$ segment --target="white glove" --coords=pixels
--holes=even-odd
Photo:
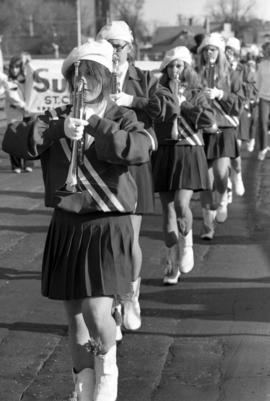
[[[204,131],[208,133],[216,133],[218,131],[218,127],[216,123],[215,123],[210,127],[206,128]]]
[[[88,121],[71,117],[68,116],[65,120],[64,125],[64,131],[66,136],[72,140],[78,140],[82,139],[83,134],[84,130],[84,127],[89,124]]]
[[[1,72],[0,73],[0,82],[1,84],[7,82],[8,78],[6,74]]]
[[[177,98],[180,106],[184,101],[186,101],[186,97],[183,95],[178,95]]]
[[[220,99],[219,100],[223,97],[224,91],[219,89],[215,87],[213,88],[206,88],[204,91],[206,97],[212,100],[216,98]]]
[[[111,95],[112,100],[114,100],[118,106],[123,106],[130,107],[132,104],[134,97],[134,96],[126,94],[125,92],[119,92],[121,93]]]
[[[31,116],[33,114],[35,113],[32,113],[31,109],[27,106],[25,106],[24,111],[27,116]]]
[[[90,119],[92,115],[97,114],[98,114],[97,110],[95,110],[89,105],[88,104],[85,108],[84,113],[84,118],[85,120],[89,120]]]

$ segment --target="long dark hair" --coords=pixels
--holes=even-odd
[[[19,76],[21,78],[20,81],[24,81],[25,79],[25,74],[23,62],[21,57],[19,56],[13,56],[10,60],[8,70],[8,78],[12,80],[18,79]],[[15,76],[14,72],[14,66],[18,66],[19,68],[17,73],[16,74]]]
[[[97,83],[102,84],[102,91],[97,100],[99,102],[106,98],[110,95],[111,91],[111,73],[106,67],[101,64],[91,60],[82,60],[81,63],[85,63],[87,67],[87,72]],[[73,92],[74,90],[74,81],[73,83],[75,72],[75,67],[73,63],[64,75],[68,83],[70,91]]]

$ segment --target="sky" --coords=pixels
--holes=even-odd
[[[155,28],[155,24],[160,25],[161,22],[164,25],[176,25],[178,20],[177,19],[177,15],[180,14],[187,17],[196,17],[196,19],[203,20],[207,13],[207,9],[206,7],[209,2],[210,1],[211,3],[215,0],[145,0],[144,5],[143,12],[144,20],[149,22],[150,28],[151,29]],[[270,20],[270,0],[253,0],[256,5],[253,10],[257,17],[266,20]],[[244,5],[247,1],[242,0]]]

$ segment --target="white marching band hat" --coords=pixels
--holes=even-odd
[[[177,60],[181,60],[187,63],[188,65],[192,65],[192,57],[190,52],[187,47],[183,46],[179,46],[168,50],[165,54],[164,58],[160,66],[160,71],[163,71],[172,61]]]
[[[231,48],[237,52],[240,53],[241,48],[241,44],[239,40],[240,39],[238,39],[234,37],[230,37],[230,39],[229,37],[226,43],[226,47],[230,47]]]
[[[197,51],[199,54],[205,47],[209,46],[213,46],[217,48],[221,51],[224,52],[225,50],[225,42],[223,36],[218,32],[214,32],[205,36],[202,42]]]
[[[64,61],[62,65],[62,74],[65,76],[70,66],[77,61],[84,60],[89,60],[94,61],[103,65],[112,73],[112,63],[113,47],[108,41],[104,40],[89,40],[89,41],[73,49]]]
[[[132,44],[133,40],[134,40],[132,32],[126,22],[121,20],[115,20],[108,23],[103,27],[101,29],[97,35],[97,39],[116,40],[122,40],[130,44]]]

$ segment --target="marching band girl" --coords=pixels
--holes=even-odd
[[[201,200],[204,223],[201,238],[208,239],[212,239],[214,235],[214,225],[215,219],[219,222],[224,222],[227,218],[227,210],[228,200],[227,191],[230,160],[239,156],[239,150],[237,142],[237,129],[239,122],[238,118],[241,111],[243,102],[242,83],[238,81],[231,81],[228,61],[225,56],[225,42],[220,34],[215,32],[206,36],[198,49],[199,56],[199,69],[202,85],[205,87],[204,92],[210,104],[214,111],[219,129],[215,134],[209,135],[204,135],[206,156],[208,161],[209,170],[209,174],[211,181],[211,192],[205,190],[201,194]],[[218,199],[213,199],[215,194]]]
[[[199,80],[197,74],[193,68],[191,54],[185,46],[179,46],[166,52],[160,68],[162,75],[159,82],[161,86],[156,95],[159,99],[160,107],[160,114],[156,116],[155,128],[159,146],[157,151],[153,156],[153,174],[155,191],[159,192],[163,213],[163,230],[165,245],[165,256],[162,261],[164,268],[163,284],[176,284],[181,273],[188,273],[194,268],[193,241],[193,233],[192,229],[193,219],[190,203],[194,191],[199,191],[209,189],[208,170],[203,144],[202,129],[211,132],[215,132],[217,128],[215,123],[214,114],[205,96],[199,86]]]
[[[251,115],[250,119],[249,132],[249,139],[247,145],[247,149],[249,152],[253,152],[255,147],[256,138],[258,125],[258,97],[257,76],[256,78],[257,70],[257,64],[254,59],[250,59],[246,61],[247,76],[247,80],[253,84],[250,91],[249,96],[249,111]]]
[[[263,57],[262,61],[258,65],[257,75],[258,93],[259,102],[258,109],[258,160],[263,161],[265,158],[269,149],[268,142],[269,121],[270,107],[270,46],[270,42],[268,41],[262,45]]]
[[[153,128],[153,123],[151,117],[151,108],[149,100],[154,94],[156,90],[158,82],[152,73],[148,71],[144,71],[135,66],[130,62],[130,58],[133,51],[133,35],[128,25],[123,21],[112,21],[103,27],[96,37],[108,40],[112,45],[118,54],[119,60],[119,64],[117,73],[118,93],[114,93],[112,97],[116,104],[130,108],[136,112],[138,120],[143,122],[146,129]],[[129,170],[135,180],[138,190],[138,201],[135,214],[131,216],[134,234],[134,238],[132,252],[133,270],[129,293],[121,299],[122,307],[118,305],[118,311],[123,313],[123,324],[126,329],[135,330],[141,326],[141,314],[139,301],[142,261],[142,253],[139,241],[139,237],[143,214],[154,213],[154,205],[153,186],[151,164],[149,163],[129,167]],[[120,341],[122,334],[118,326],[117,337]],[[150,133],[154,135],[154,131],[150,129]]]
[[[18,120],[21,121],[29,119],[31,114],[30,110],[26,103],[26,76],[25,71],[26,63],[30,62],[27,60],[25,61],[22,55],[12,57],[9,63],[8,74],[8,80],[6,81],[4,86],[5,90],[5,108],[6,112],[7,124],[11,123]],[[28,173],[33,171],[33,162],[22,158],[16,157],[15,155],[9,154],[11,166],[13,172],[18,174],[24,171]]]
[[[84,100],[78,114],[70,114],[72,106],[49,111],[35,120],[28,123],[17,123],[9,126],[3,142],[3,150],[21,157],[40,157],[45,187],[45,204],[54,210],[45,245],[42,269],[42,294],[52,299],[63,301],[67,313],[69,328],[70,347],[73,363],[75,386],[75,399],[79,401],[116,401],[117,395],[118,371],[116,357],[116,325],[111,313],[113,301],[116,294],[122,295],[127,292],[131,278],[133,232],[130,218],[136,207],[137,197],[136,185],[128,170],[128,165],[148,163],[154,140],[139,121],[133,111],[116,105],[110,98],[113,47],[106,40],[89,42],[74,49],[63,63],[62,71],[72,91],[76,93],[79,85]],[[76,142],[81,144],[83,136],[85,147],[83,159],[77,167],[78,190],[70,190],[67,185],[71,166],[70,155]]]
[[[248,83],[244,66],[240,62],[240,57],[241,45],[239,39],[232,37],[227,40],[225,50],[225,54],[227,59],[229,63],[230,72],[230,76],[231,82],[237,81],[242,83],[243,88],[243,92],[245,99],[242,110],[239,117],[239,124],[237,132],[237,141],[239,148],[239,153],[241,153],[241,146],[243,141],[248,141],[249,133],[249,125],[251,116],[249,112],[249,102],[248,98],[249,92]],[[242,196],[244,195],[245,189],[243,182],[242,175],[242,169],[241,154],[239,156],[231,159],[231,164],[230,175],[229,180],[231,180],[234,191],[237,195]]]

